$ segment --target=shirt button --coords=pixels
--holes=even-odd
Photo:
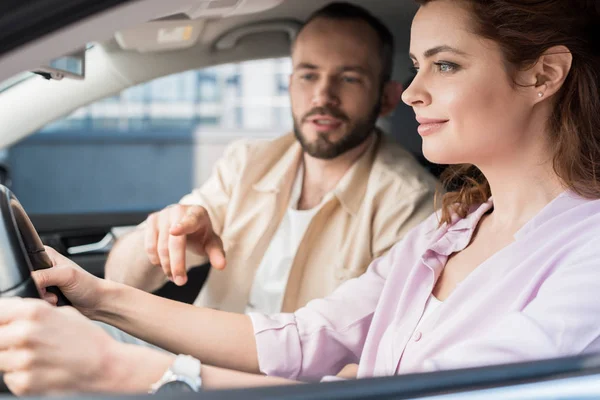
[[[412,338],[414,342],[418,342],[422,337],[422,333],[420,331],[416,332],[413,336],[413,338]]]

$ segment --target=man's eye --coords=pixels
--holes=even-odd
[[[345,77],[343,77],[342,80],[347,83],[358,83],[360,81],[359,78],[347,76]]]
[[[316,74],[312,73],[308,73],[306,74],[302,74],[300,77],[300,79],[308,81],[312,81],[316,79]]]

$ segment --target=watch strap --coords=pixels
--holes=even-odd
[[[173,363],[163,375],[160,380],[153,384],[150,390],[150,393],[156,393],[162,387],[168,383],[179,382],[188,386],[193,392],[198,392],[203,384],[200,376],[201,370],[201,365],[200,361],[188,355],[178,355]]]

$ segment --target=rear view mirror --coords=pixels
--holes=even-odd
[[[34,70],[33,72],[43,76],[47,79],[61,80],[66,77],[72,79],[83,80],[85,76],[85,58],[86,48],[82,49],[64,56],[53,59],[49,63]]]

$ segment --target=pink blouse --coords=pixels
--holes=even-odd
[[[513,242],[477,267],[416,330],[428,299],[449,255],[466,248],[480,219],[492,206],[492,199],[476,208],[464,220],[455,216],[452,223],[438,228],[438,218],[435,214],[414,229],[385,255],[372,263],[365,274],[342,285],[327,298],[315,300],[293,314],[250,314],[254,328],[261,372],[269,375],[304,380],[318,380],[327,375],[335,375],[346,364],[359,362],[358,378],[506,363],[600,351],[600,200],[586,200],[568,191],[557,197],[516,233]]]

